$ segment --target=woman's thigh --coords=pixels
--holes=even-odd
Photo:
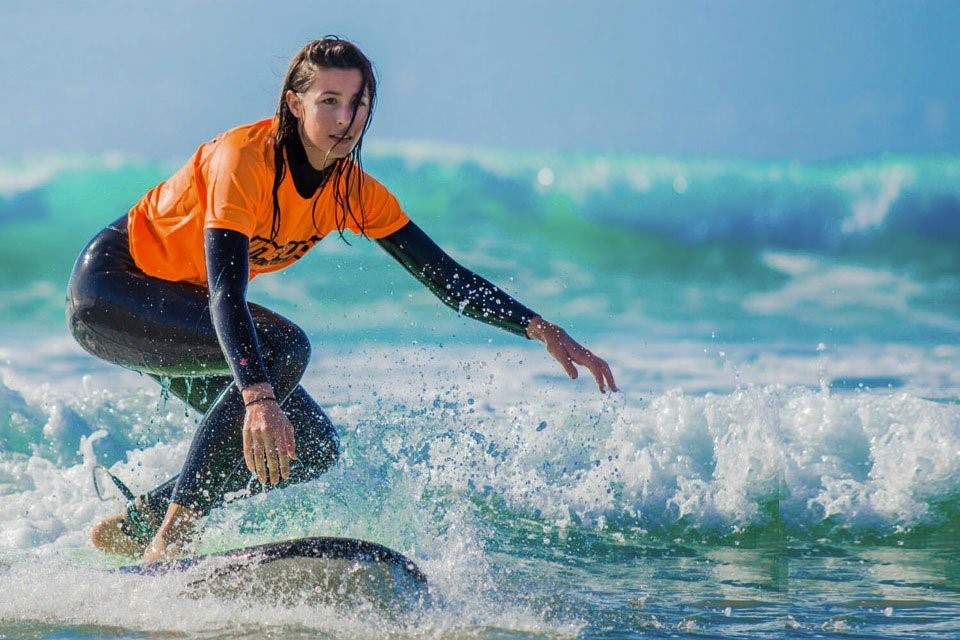
[[[187,282],[172,282],[146,275],[136,265],[130,255],[124,217],[101,231],[82,252],[72,273],[68,291],[67,317],[68,325],[75,338],[88,352],[107,361],[138,371],[163,377],[229,376],[231,372],[220,345],[210,314],[208,289]],[[262,306],[250,303],[249,307],[265,361],[282,360],[289,366],[305,367],[309,352],[309,342],[302,330],[289,320]]]

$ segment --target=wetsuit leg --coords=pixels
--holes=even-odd
[[[182,471],[170,490],[168,481],[154,492],[157,504],[171,500],[203,513],[222,502],[224,493],[241,490],[250,478],[242,457],[242,425],[244,409],[239,391],[233,383],[210,318],[207,291],[204,287],[150,277],[137,268],[130,255],[125,221],[123,217],[99,233],[84,250],[74,268],[68,290],[67,322],[75,338],[87,351],[112,363],[168,380],[168,389],[198,410],[206,410]],[[304,332],[290,321],[264,307],[249,304],[270,381],[294,427],[300,460],[296,475],[291,468],[291,482],[316,477],[334,461],[338,453],[336,435],[329,420],[298,384],[309,360],[310,344]]]
[[[147,374],[156,380],[166,392],[181,400],[190,407],[201,414],[205,414],[210,408],[218,397],[233,381],[232,376],[217,376],[213,375],[201,377],[169,377],[156,374]]]
[[[181,377],[168,377],[155,374],[147,374],[158,382],[165,391],[176,397],[201,414],[206,414],[217,398],[233,381],[231,376]],[[165,513],[171,501],[171,497],[179,475],[179,473],[144,495],[150,508],[154,513],[161,514]]]
[[[322,409],[302,387],[298,387],[283,403],[282,407],[295,429],[297,459],[290,462],[290,478],[278,484],[275,488],[281,488],[316,478],[328,469],[339,456],[339,442],[334,426]],[[239,447],[239,459],[227,460],[230,469],[221,469],[223,483],[209,508],[220,506],[230,494],[246,497],[272,487],[261,485],[247,470],[242,455],[242,435],[237,442],[228,437],[223,441],[212,440],[205,444],[204,448],[216,449],[221,448],[225,451],[235,451]],[[168,508],[179,474],[145,494],[148,504],[155,513],[164,513]],[[201,438],[199,430],[194,442]],[[187,402],[199,411],[203,409]],[[171,393],[180,396],[172,388]],[[181,379],[172,379],[174,384]]]

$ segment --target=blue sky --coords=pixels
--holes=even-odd
[[[160,159],[179,159],[222,129],[270,115],[289,57],[307,40],[333,32],[357,41],[377,65],[381,82],[380,104],[370,136],[383,140],[426,140],[509,148],[816,160],[889,153],[927,154],[960,152],[960,37],[960,2],[925,0],[409,0],[395,3],[382,0],[256,2],[252,0],[76,1],[5,0],[0,7],[0,59],[4,60],[0,104],[0,157],[15,158],[38,153],[119,151]]]

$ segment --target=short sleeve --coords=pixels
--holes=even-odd
[[[397,199],[384,185],[364,172],[363,177],[363,190],[364,233],[372,239],[378,239],[387,236],[403,227],[409,222],[409,218],[401,208]]]
[[[230,137],[220,141],[213,153],[208,167],[206,209],[203,228],[230,229],[251,237],[257,225],[257,211],[261,208],[265,194],[264,159],[253,147],[234,144]]]

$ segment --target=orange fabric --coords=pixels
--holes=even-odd
[[[137,265],[147,274],[169,280],[206,284],[203,230],[210,228],[235,230],[250,237],[250,279],[261,273],[279,270],[295,262],[330,232],[336,232],[339,209],[333,198],[340,185],[331,183],[324,186],[313,210],[314,198],[302,199],[297,192],[288,168],[278,191],[281,219],[280,229],[275,239],[270,239],[273,214],[272,190],[274,175],[273,150],[274,120],[268,119],[233,129],[202,145],[187,163],[172,176],[149,191],[129,212],[128,223],[131,253]],[[397,200],[384,186],[364,173],[362,198],[366,233],[371,238],[381,238],[403,227],[408,221]],[[355,185],[349,199],[357,216],[361,209]],[[346,228],[357,234],[361,231],[347,215]]]

